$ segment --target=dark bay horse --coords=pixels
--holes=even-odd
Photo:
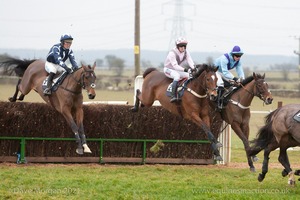
[[[272,151],[279,147],[280,151],[278,161],[283,165],[284,169],[282,173],[283,176],[289,176],[288,183],[290,185],[295,185],[295,172],[291,169],[287,153],[287,149],[290,147],[299,146],[300,144],[300,104],[289,104],[275,110],[266,116],[265,124],[259,131],[256,138],[252,142],[251,149],[248,155],[256,155],[262,150],[264,150],[264,157],[262,169],[262,173],[259,174],[258,179],[260,182],[264,180],[265,176],[268,171],[269,156]],[[299,169],[297,171],[298,175],[299,175]]]
[[[20,78],[16,87],[16,90],[13,96],[9,98],[9,101],[14,102],[18,100],[22,101],[27,94],[32,90],[35,90],[47,104],[55,108],[58,112],[62,114],[71,128],[75,136],[78,146],[76,150],[77,154],[92,153],[86,142],[86,137],[84,133],[83,120],[83,100],[82,89],[86,89],[88,94],[89,99],[93,99],[96,95],[95,90],[95,84],[96,76],[94,72],[96,62],[92,67],[83,65],[76,71],[71,74],[67,75],[64,81],[58,88],[56,92],[54,92],[49,96],[44,96],[42,86],[43,81],[45,80],[48,74],[45,70],[45,61],[41,60],[21,60],[9,57],[5,61],[1,62],[0,65],[8,69],[14,70],[15,72]],[[17,97],[20,90],[21,96]]]
[[[231,126],[234,131],[242,141],[245,149],[248,161],[248,165],[250,166],[250,170],[254,172],[255,170],[252,159],[255,161],[258,159],[255,157],[251,158],[249,155],[250,148],[248,138],[249,140],[249,130],[250,110],[250,106],[252,101],[255,96],[259,97],[266,105],[271,104],[273,99],[270,91],[268,85],[265,80],[265,74],[263,75],[253,73],[253,75],[245,79],[233,92],[229,97],[228,102],[226,106],[221,112],[222,119],[227,123],[231,125]]]
[[[134,107],[131,109],[134,111],[138,111],[141,102],[141,106],[151,107],[156,99],[158,100],[163,107],[172,113],[181,116],[186,119],[190,120],[196,124],[204,130],[208,137],[212,145],[213,150],[217,160],[222,160],[218,149],[221,145],[215,138],[210,129],[209,102],[208,96],[211,97],[211,96],[216,97],[217,95],[216,88],[217,78],[215,73],[218,68],[204,64],[202,65],[197,65],[191,81],[187,85],[186,91],[184,93],[181,103],[170,103],[170,98],[166,94],[167,88],[172,81],[172,79],[168,78],[165,74],[159,71],[154,68],[149,68],[144,72],[143,77],[144,79],[142,87],[142,92],[138,89],[136,92],[136,98]]]

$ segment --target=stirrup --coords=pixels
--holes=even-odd
[[[43,92],[44,95],[51,95],[51,89],[50,88],[46,88]]]
[[[177,102],[179,100],[175,97],[172,97],[170,101],[172,103]]]

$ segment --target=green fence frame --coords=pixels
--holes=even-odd
[[[146,158],[146,147],[147,143],[153,143],[157,142],[157,140],[151,139],[117,139],[97,138],[88,138],[87,141],[90,141],[99,142],[100,148],[100,155],[99,160],[100,164],[103,164],[103,148],[104,142],[139,142],[143,143],[142,160],[141,164],[145,164]],[[26,143],[27,140],[42,141],[42,140],[47,141],[75,141],[75,138],[55,138],[35,137],[0,137],[0,140],[20,140],[20,156],[19,163],[26,163],[25,155]],[[207,140],[161,140],[162,142],[167,143],[189,143],[207,144],[211,143]]]

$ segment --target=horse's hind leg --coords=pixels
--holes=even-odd
[[[139,110],[140,102],[139,95],[140,97],[141,91],[138,89],[136,90],[135,103],[133,108],[131,108],[132,113],[133,112],[137,112]]]
[[[262,168],[262,174],[261,172],[258,176],[258,181],[261,182],[264,180],[266,173],[267,175],[268,170],[269,156],[271,152],[271,151],[275,150],[278,146],[278,144],[275,139],[272,143],[267,146],[264,150],[264,158]]]
[[[8,98],[9,101],[12,102],[16,102],[18,93],[19,92],[19,88],[18,88],[20,83],[22,79],[19,79],[15,89],[15,92],[13,96]]]

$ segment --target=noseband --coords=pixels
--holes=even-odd
[[[90,69],[86,70],[84,68],[84,70],[81,74],[80,83],[78,80],[78,82],[83,89],[87,88],[86,87],[84,79],[85,77],[85,73],[88,73],[86,72],[90,73],[90,77],[91,76],[97,77],[96,76],[94,71]],[[91,83],[90,87],[94,89],[95,89],[96,85],[95,83]]]

